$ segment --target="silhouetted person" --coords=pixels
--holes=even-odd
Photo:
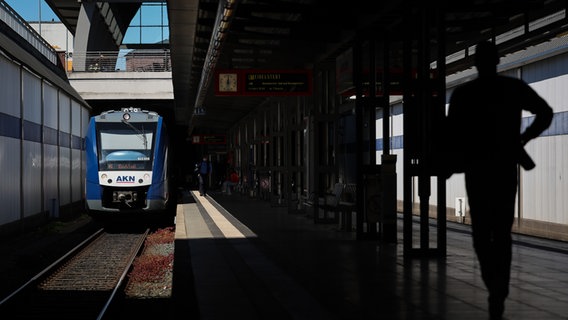
[[[529,86],[523,80],[497,75],[497,68],[499,57],[496,46],[490,42],[482,42],[477,45],[475,55],[475,63],[478,73],[477,78],[455,89],[450,100],[447,120],[450,131],[448,135],[452,145],[461,152],[450,163],[455,160],[455,172],[464,172],[472,223],[473,246],[480,264],[482,278],[489,292],[488,302],[491,319],[500,319],[504,311],[504,304],[509,292],[510,271],[512,255],[512,245],[511,230],[514,219],[518,163],[530,171],[534,165],[523,147],[529,140],[537,137],[550,125],[553,115],[551,107]],[[534,121],[521,133],[522,110],[526,110],[535,115]]]

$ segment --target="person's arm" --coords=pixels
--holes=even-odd
[[[521,142],[523,146],[529,141],[537,137],[544,131],[548,128],[552,121],[553,117],[553,110],[544,99],[539,96],[533,90],[534,94],[533,99],[529,99],[530,103],[528,108],[526,109],[535,115],[533,122],[521,133]]]

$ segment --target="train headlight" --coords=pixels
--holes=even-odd
[[[108,184],[112,183],[112,179],[109,178],[108,180],[107,177],[108,179],[108,177],[107,174],[101,174],[101,180],[104,180],[107,179],[107,181],[107,183],[110,183]]]
[[[130,118],[130,114],[128,113],[124,113],[123,116],[123,120],[128,121]]]
[[[146,182],[147,181],[150,179],[150,175],[148,174],[144,174],[143,178]]]

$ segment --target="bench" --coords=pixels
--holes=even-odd
[[[303,201],[303,206],[312,208],[314,216],[314,220],[317,224],[319,222],[338,223],[338,214],[340,206],[340,201],[344,188],[344,183],[336,183],[331,191],[322,195],[318,196],[315,192],[310,193]],[[317,209],[323,209],[323,217],[320,217],[319,212],[315,212],[316,202],[317,200]],[[333,215],[329,215],[330,212]]]
[[[357,192],[356,184],[350,183],[344,185],[344,188],[341,197],[339,201],[337,210],[339,214],[339,230],[352,231],[355,229],[353,223],[357,217],[353,217],[353,212],[355,212],[357,208],[356,204],[357,196],[356,192]]]

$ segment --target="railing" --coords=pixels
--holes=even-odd
[[[57,52],[53,49],[51,45],[44,40],[27,22],[8,5],[4,1],[0,1],[0,20],[7,24],[12,29],[35,48],[51,62],[56,66],[58,62],[58,57]]]
[[[88,52],[74,52],[72,55],[72,61],[68,66],[68,72],[166,72],[171,71],[171,61],[170,50],[164,49],[140,49],[138,50],[104,51]]]

